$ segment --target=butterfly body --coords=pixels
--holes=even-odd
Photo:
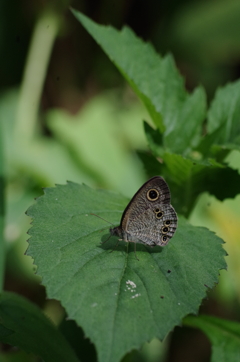
[[[177,215],[170,203],[170,193],[168,185],[163,178],[159,176],[155,176],[146,182],[137,192],[127,206],[122,216],[121,221],[119,226],[110,229],[111,236],[112,235],[118,236],[125,241],[130,242],[136,242],[151,246],[161,245],[162,246],[166,245],[175,233],[177,226]]]

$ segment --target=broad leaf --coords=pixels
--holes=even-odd
[[[116,101],[117,96],[113,91],[111,95],[107,94],[100,95],[91,99],[81,110],[79,113],[73,116],[61,110],[55,110],[47,113],[47,123],[55,137],[68,149],[73,159],[81,170],[85,170],[87,174],[92,176],[96,184],[108,189],[113,189],[123,193],[126,186],[129,185],[130,190],[134,191],[138,182],[144,181],[144,177],[142,173],[142,169],[133,154],[132,150],[136,147],[144,148],[146,143],[145,136],[141,126],[141,117],[144,107],[134,107],[128,110],[123,107],[119,110],[119,105]],[[71,178],[67,170],[65,174],[72,180],[76,182],[79,180]],[[84,178],[82,182],[89,184]],[[118,134],[118,138],[113,136]]]
[[[109,236],[109,225],[90,213],[96,214],[117,225],[127,202],[126,198],[111,192],[94,190],[84,185],[70,183],[54,188],[45,189],[45,193],[26,213],[33,218],[33,226],[30,230],[29,248],[27,254],[32,256],[37,267],[37,272],[42,278],[42,282],[46,286],[48,297],[60,300],[70,318],[75,320],[84,330],[86,334],[95,344],[100,362],[117,362],[129,351],[140,347],[142,343],[155,337],[162,339],[177,325],[181,323],[182,318],[189,313],[196,313],[208,288],[212,288],[218,280],[218,270],[226,267],[224,258],[226,254],[222,247],[222,240],[205,228],[197,228],[188,224],[184,218],[180,218],[176,234],[167,246],[151,248],[137,244],[137,254],[139,261],[134,256],[134,245],[121,242],[114,252],[109,252],[115,247],[117,239],[113,237],[106,241]]]
[[[174,63],[172,56],[168,55],[163,58],[157,54],[151,45],[140,40],[135,35],[129,28],[125,27],[120,32],[109,26],[101,26],[96,24],[78,11],[72,10],[73,13],[85,28],[102,48],[119,70],[145,105],[153,121],[163,135],[164,146],[175,152],[188,152],[190,148],[196,146],[200,139],[202,123],[205,117],[206,107],[205,93],[202,87],[197,88],[192,94],[188,94],[185,89],[183,80],[178,71]]]
[[[0,341],[15,346],[17,346],[28,352],[31,352],[43,358],[47,362],[57,361],[62,362],[77,362],[78,360],[70,346],[50,320],[41,312],[39,308],[34,305],[24,298],[12,293],[5,292],[0,295]]]
[[[212,344],[212,355],[211,362],[227,362],[225,361],[238,362],[240,359],[240,324],[232,321],[225,320],[218,318],[204,315],[197,317],[189,316],[184,319],[184,324],[187,326],[199,328],[207,335],[210,340]]]

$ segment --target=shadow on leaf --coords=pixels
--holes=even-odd
[[[135,251],[135,247],[134,242],[130,242],[128,243],[122,240],[120,240],[116,237],[108,234],[106,234],[101,237],[101,243],[98,247],[102,248],[104,250],[108,250],[111,252],[115,251],[119,251],[127,253],[134,253]],[[141,252],[145,252],[144,253],[148,252],[150,254],[162,253],[163,249],[163,247],[159,246],[155,246],[153,247],[139,243],[136,243],[136,253]]]

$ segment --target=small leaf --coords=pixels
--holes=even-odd
[[[142,151],[138,151],[137,153],[143,164],[145,169],[146,173],[149,177],[150,178],[156,175],[160,175],[159,174],[163,175],[162,169],[162,165],[151,153]]]
[[[240,124],[239,120],[240,116],[240,80],[235,82],[227,85],[217,90],[215,97],[208,112],[208,124],[207,126],[209,134],[213,134],[215,131],[215,137],[214,144],[218,144],[223,146],[226,148],[233,149],[235,144],[236,149],[240,149]]]
[[[206,112],[206,98],[205,93],[203,88],[199,87],[191,94],[181,106],[181,108],[175,111],[178,116],[178,118],[175,125],[171,125],[172,130],[164,135],[164,145],[176,153],[182,153],[186,155],[194,148],[198,145],[201,137],[202,125]]]
[[[204,158],[210,157],[209,156],[209,155],[217,157],[218,156],[220,152],[220,147],[221,149],[223,148],[218,146],[217,152],[213,152],[213,147],[216,147],[217,141],[218,140],[221,133],[222,133],[222,129],[224,126],[222,123],[216,130],[211,133],[207,134],[203,137],[202,138],[199,144],[196,149],[197,151],[201,153]]]
[[[211,362],[219,362],[234,361],[238,362],[240,359],[240,324],[232,321],[225,320],[218,318],[204,315],[198,316],[200,317],[189,316],[185,318],[183,323],[187,326],[199,328],[207,335],[210,340],[212,344],[212,353]]]
[[[31,352],[42,357],[44,361],[77,362],[78,360],[75,354],[67,342],[56,328],[44,314],[34,305],[24,298],[12,293],[5,292],[0,295],[0,338],[1,342],[20,347],[27,352]]]
[[[74,15],[102,48],[116,66],[145,105],[154,123],[161,133],[164,133],[164,146],[177,153],[188,152],[189,148],[194,147],[198,144],[201,134],[201,125],[205,117],[206,109],[206,101],[205,91],[200,87],[195,90],[192,94],[188,94],[185,89],[183,79],[180,75],[176,67],[172,56],[168,55],[163,58],[157,54],[151,44],[145,43],[136,37],[134,33],[128,28],[124,27],[120,32],[110,26],[102,26],[95,23],[76,10],[72,10]]]
[[[224,258],[226,254],[222,247],[222,240],[206,229],[194,227],[188,224],[184,218],[179,218],[179,225],[175,235],[165,248],[158,247],[152,248],[137,244],[137,255],[140,261],[135,258],[133,244],[121,242],[113,253],[109,253],[115,246],[117,241],[114,237],[102,244],[109,236],[109,226],[102,220],[91,214],[93,213],[117,225],[128,200],[114,193],[100,190],[94,190],[84,185],[70,183],[54,188],[45,189],[45,193],[26,213],[33,218],[33,226],[29,231],[30,236],[28,253],[38,267],[37,272],[42,278],[42,282],[46,286],[48,297],[60,300],[70,318],[75,320],[83,328],[85,333],[95,344],[100,362],[117,362],[129,351],[140,348],[141,344],[156,337],[162,339],[177,325],[181,323],[182,318],[189,313],[197,313],[201,301],[206,295],[206,285],[211,288],[218,282],[218,270],[227,267]]]
[[[212,103],[208,113],[208,132],[211,133],[217,129],[222,125],[225,125],[220,136],[219,134],[219,141],[225,143],[234,140],[236,136],[239,136],[240,132],[239,116],[240,114],[240,81],[229,84],[224,87],[218,89],[215,97]]]
[[[163,137],[161,133],[160,133],[158,129],[153,129],[148,123],[144,121],[144,128],[145,132],[149,147],[153,153],[156,157],[161,157],[162,154],[164,154]]]

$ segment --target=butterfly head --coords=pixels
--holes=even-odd
[[[120,227],[121,226],[116,226],[118,227],[110,228],[110,231],[111,235],[116,236],[122,237],[122,231]]]

